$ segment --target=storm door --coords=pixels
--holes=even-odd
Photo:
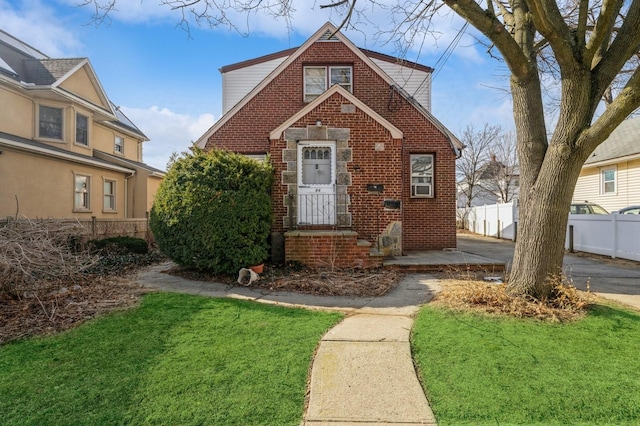
[[[304,142],[298,144],[298,215],[297,220],[299,225],[334,225],[336,221],[336,165],[335,142]]]

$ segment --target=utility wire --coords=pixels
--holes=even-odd
[[[469,24],[467,21],[461,28],[437,61],[433,67],[434,71],[431,75],[431,80],[433,81],[444,67],[444,66],[459,43],[467,28]],[[413,94],[414,98],[420,90],[430,77],[428,76],[423,79],[423,80],[418,86]]]

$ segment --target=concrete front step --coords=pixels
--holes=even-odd
[[[406,255],[383,259],[383,268],[405,272],[451,272],[484,271],[488,273],[501,273],[506,270],[506,266],[505,262],[455,250],[435,250],[431,251],[420,251],[407,253]]]

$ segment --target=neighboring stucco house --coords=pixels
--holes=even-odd
[[[599,204],[610,212],[632,205],[640,205],[640,117],[626,119],[602,144],[598,146],[587,160],[583,166],[574,191],[573,200],[577,202],[587,201]]]
[[[0,183],[0,218],[17,215],[32,218],[144,218],[151,206],[164,172],[144,164],[142,157],[143,143],[149,139],[108,99],[88,58],[53,59],[0,29]]]
[[[436,250],[456,247],[456,198],[455,161],[462,147],[460,141],[429,113],[431,68],[356,47],[328,22],[301,46],[222,68],[224,115],[196,143],[203,148],[221,148],[260,158],[268,156],[276,171],[276,182],[271,191],[274,213],[271,243],[274,257],[316,266],[379,266],[383,255],[397,255],[416,250]]]

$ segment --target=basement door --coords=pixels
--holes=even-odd
[[[297,222],[301,225],[334,225],[336,221],[336,167],[335,142],[323,142],[302,142],[298,144],[298,211]]]

